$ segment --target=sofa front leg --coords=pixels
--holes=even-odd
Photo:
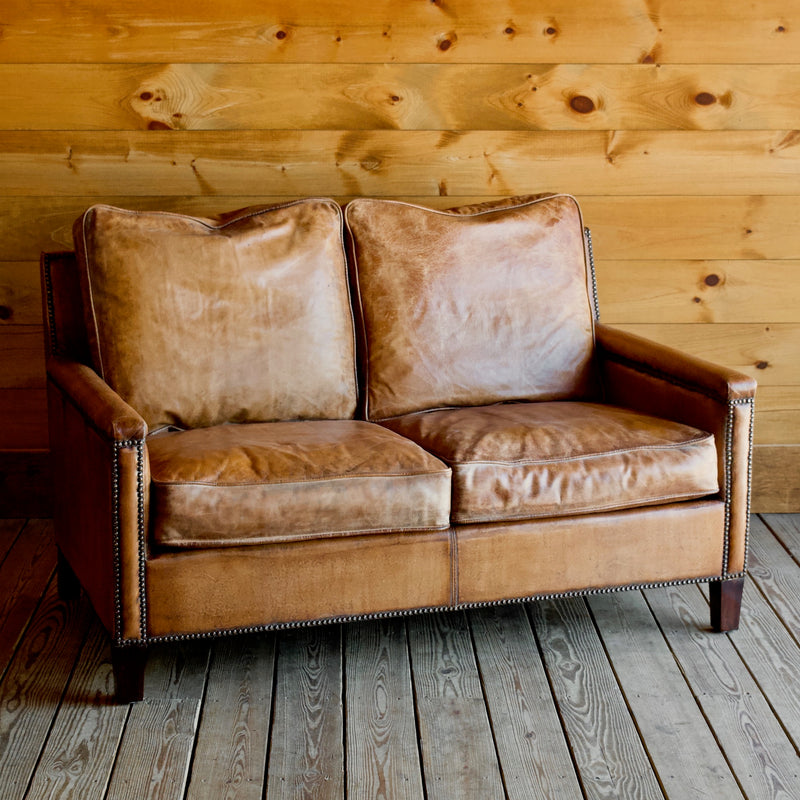
[[[111,651],[113,672],[115,680],[115,693],[116,703],[125,704],[142,700],[144,695],[144,679],[147,656],[146,647],[130,646],[126,647],[113,645]]]
[[[736,630],[739,626],[741,605],[745,578],[741,577],[710,583],[711,621],[712,629],[717,632]]]

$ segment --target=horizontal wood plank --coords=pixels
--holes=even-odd
[[[761,260],[800,259],[800,237],[795,235],[796,220],[800,218],[800,196],[607,196],[579,195],[585,222],[592,229],[596,257],[614,260]],[[253,205],[296,199],[295,193],[270,194],[262,188],[262,193],[254,195],[131,195],[109,194],[94,196],[0,196],[0,261],[36,260],[42,250],[72,249],[72,223],[93,202],[104,202],[132,209],[155,209],[202,215],[209,215]],[[506,196],[502,190],[495,195],[477,192],[458,196],[420,195],[385,195],[392,198],[443,208]],[[553,189],[536,181],[526,191]],[[339,202],[346,202],[355,195],[333,195]]]
[[[0,132],[0,195],[82,195],[88,198],[114,193],[132,195],[253,195],[257,194],[332,195],[510,195],[562,190],[581,195],[796,195],[800,173],[800,134],[788,131],[503,131],[282,130],[278,131],[220,131]]]
[[[26,389],[41,390],[45,384],[44,334],[41,325],[10,325],[0,327],[0,363],[4,364],[0,376],[0,389]]]
[[[311,129],[526,130],[779,130],[795,128],[800,97],[800,65],[533,64],[284,64],[164,63],[146,64],[25,64],[0,64],[0,126],[7,130],[220,130]]]
[[[29,450],[43,450],[49,448],[49,436],[47,428],[47,402],[45,389],[37,388],[33,389],[0,389],[0,451]]]
[[[80,62],[136,61],[333,62],[521,62],[692,63],[700,57],[707,63],[798,63],[799,46],[796,3],[767,0],[750,4],[726,4],[713,0],[701,0],[687,5],[683,0],[663,0],[656,7],[644,0],[611,0],[601,5],[562,1],[521,4],[508,0],[490,3],[473,0],[406,3],[400,16],[391,0],[362,3],[351,13],[335,0],[300,0],[294,2],[235,0],[224,4],[122,0],[100,10],[91,0],[81,0],[65,5],[57,0],[38,1],[34,18],[25,0],[7,0],[4,8],[2,60],[9,62],[75,61]]]
[[[730,260],[726,261],[656,260],[610,260],[597,257],[596,266],[601,318],[608,323],[651,323],[800,322],[800,260]]]
[[[674,347],[707,360],[740,370],[756,378],[761,385],[792,386],[800,385],[800,371],[798,367],[798,355],[800,351],[800,324],[783,323],[766,325],[745,323],[747,324],[721,324],[704,326],[689,324],[625,324],[616,327]]]
[[[12,324],[21,325],[42,324],[42,311],[39,270],[39,262],[0,262],[0,328]]]
[[[797,478],[800,473],[800,444],[788,444],[786,445],[761,445],[754,447],[753,458],[752,495],[751,508],[754,513],[796,513],[800,508],[800,482]]]

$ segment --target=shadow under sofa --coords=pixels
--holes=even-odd
[[[712,627],[726,631],[737,627],[746,562],[755,381],[750,378],[599,323],[590,240],[574,197],[545,194],[441,211],[389,200],[356,199],[342,209],[332,200],[313,198],[234,212],[213,220],[95,205],[74,226],[75,252],[43,254],[49,409],[60,589],[66,596],[83,587],[111,637],[118,701],[141,699],[147,647],[182,639],[676,583],[711,582]]]

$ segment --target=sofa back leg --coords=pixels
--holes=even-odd
[[[124,704],[142,700],[144,695],[144,679],[147,654],[146,648],[135,646],[127,647],[112,645],[111,653],[116,692],[115,697],[117,703]]]
[[[741,604],[745,577],[741,577],[710,583],[711,625],[714,631],[723,632],[737,629],[739,625]]]

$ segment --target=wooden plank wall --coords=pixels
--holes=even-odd
[[[38,258],[39,250],[69,247],[71,221],[89,204],[100,201],[138,208],[164,208],[206,213],[311,193],[345,199],[360,194],[408,198],[439,206],[511,194],[558,190],[577,194],[594,233],[602,319],[749,372],[760,380],[756,429],[755,510],[800,511],[800,0],[660,0],[493,0],[229,0],[223,4],[192,0],[4,0],[0,26],[0,451],[47,451]]]

